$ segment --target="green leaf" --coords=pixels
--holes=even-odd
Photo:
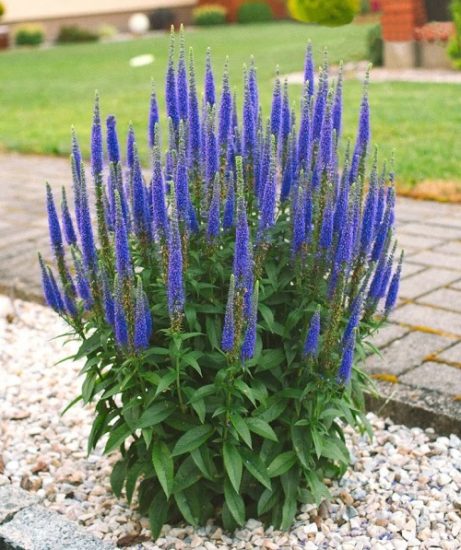
[[[150,427],[156,425],[160,423],[170,416],[174,411],[176,407],[173,402],[165,401],[154,403],[154,404],[144,411],[136,425],[136,428],[139,429]]]
[[[238,379],[234,381],[234,387],[240,391],[243,395],[249,399],[254,406],[256,406],[256,400],[254,394],[252,390],[243,380],[239,379]]]
[[[203,424],[205,420],[206,412],[206,407],[205,402],[202,398],[201,400],[195,401],[191,404],[192,407],[197,414],[201,423]]]
[[[245,522],[245,507],[243,499],[239,494],[234,488],[228,479],[226,479],[224,485],[224,491],[225,501],[233,518],[239,526],[243,526]]]
[[[322,446],[321,456],[337,461],[344,464],[349,464],[350,458],[347,449],[343,443],[339,439],[334,438],[323,439]]]
[[[131,430],[129,426],[124,422],[112,430],[112,428],[107,442],[104,450],[104,454],[108,454],[122,445],[126,438],[131,435]]]
[[[238,414],[233,412],[230,416],[231,423],[243,441],[251,448],[252,444],[251,434],[249,429],[243,418]]]
[[[258,516],[264,515],[271,510],[276,503],[279,499],[279,495],[278,491],[266,489],[261,495],[258,501],[257,508],[257,512]]]
[[[175,370],[171,369],[168,369],[168,372],[160,378],[155,392],[155,396],[157,396],[161,393],[168,389],[170,385],[174,382],[176,378],[176,374]]]
[[[272,332],[272,328],[274,320],[274,316],[272,311],[269,307],[262,303],[258,303],[258,309],[267,325],[269,330]]]
[[[331,496],[329,491],[322,481],[321,482],[316,473],[310,470],[308,470],[303,473],[310,488],[316,504],[318,505],[325,499],[330,499]]]
[[[297,494],[299,483],[299,472],[298,468],[293,468],[281,477],[282,485],[284,491],[285,497],[284,503],[282,509],[282,515],[281,530],[288,530],[292,525],[297,509]]]
[[[86,376],[82,386],[82,397],[85,404],[90,402],[91,398],[92,398],[97,378],[97,374],[93,372],[89,372]]]
[[[287,451],[279,455],[272,461],[267,470],[270,478],[281,476],[286,472],[295,464],[296,460],[296,455],[294,451]]]
[[[168,348],[158,347],[149,347],[149,349],[144,353],[144,357],[146,358],[152,356],[152,355],[157,356],[155,355],[160,356],[169,355],[169,350]]]
[[[164,442],[157,439],[154,441],[152,451],[152,462],[159,482],[168,499],[173,489],[174,471],[174,464],[168,447]]]
[[[258,455],[252,452],[245,448],[240,448],[240,453],[243,459],[243,463],[245,467],[252,476],[269,490],[271,489],[271,483],[269,475],[267,470],[264,464]]]
[[[128,470],[126,482],[126,494],[128,502],[131,503],[134,492],[136,485],[136,483],[143,469],[145,464],[142,462],[135,462]]]
[[[225,441],[223,445],[223,460],[225,469],[227,473],[228,477],[237,493],[239,492],[242,475],[242,460],[240,455],[234,445],[230,441]]]
[[[191,456],[195,464],[201,472],[206,479],[213,480],[216,476],[216,469],[209,449],[205,444],[191,452]]]
[[[184,355],[183,355],[181,359],[181,364],[187,365],[192,367],[200,376],[202,376],[202,372],[199,363],[198,364],[196,357],[189,353]]]
[[[276,442],[279,441],[274,431],[268,422],[257,417],[246,418],[246,422],[250,430],[255,433],[266,439]]]
[[[216,393],[216,388],[214,384],[209,384],[199,388],[197,391],[196,390],[190,399],[188,403],[192,403],[199,400],[214,394]]]
[[[117,497],[120,498],[123,487],[125,481],[127,470],[127,464],[125,460],[119,460],[114,466],[111,473],[110,478],[110,482],[112,490]]]
[[[194,462],[190,456],[186,458],[178,469],[174,481],[174,488],[173,490],[174,494],[181,492],[185,490],[196,483],[201,477],[201,473],[194,463]]]
[[[311,435],[314,445],[315,451],[318,459],[319,458],[320,458],[322,450],[322,444],[323,444],[321,436],[314,428],[311,433]]]
[[[285,353],[279,348],[273,349],[265,349],[258,361],[257,372],[261,372],[274,369],[278,366],[284,364],[285,360]]]
[[[199,447],[209,439],[214,431],[213,427],[209,425],[201,425],[203,426],[198,426],[189,430],[179,438],[172,452],[172,456],[178,456],[185,453],[190,452]]]
[[[306,429],[302,426],[298,426],[294,425],[296,426],[292,426],[291,431],[293,446],[297,456],[300,462],[304,468],[309,468],[308,459],[310,452],[307,435]]]
[[[168,502],[163,492],[159,491],[155,494],[149,507],[148,514],[151,532],[154,540],[158,538],[161,532],[162,527],[166,523],[168,515]]]
[[[186,521],[190,524],[194,526],[198,526],[198,518],[194,515],[189,503],[188,499],[184,492],[179,492],[174,495],[175,500],[179,510]]]

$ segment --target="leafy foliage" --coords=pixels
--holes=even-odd
[[[367,37],[368,57],[371,63],[375,66],[382,66],[384,59],[384,45],[380,25],[374,25],[369,31]]]
[[[447,50],[451,58],[456,69],[461,69],[461,0],[452,0],[450,7],[451,12],[453,20],[455,27],[455,35],[449,42]]]
[[[343,433],[344,424],[369,430],[363,411],[363,389],[369,382],[356,363],[367,353],[366,338],[380,326],[397,299],[401,264],[394,268],[394,205],[393,174],[379,173],[375,153],[368,178],[369,120],[367,89],[362,100],[357,141],[339,170],[343,78],[330,87],[326,62],[315,87],[311,46],[307,46],[304,94],[298,128],[286,87],[276,77],[270,118],[263,124],[254,63],[246,70],[243,115],[240,126],[226,66],[220,99],[217,103],[210,51],[206,59],[204,107],[200,115],[192,56],[187,67],[183,35],[176,67],[173,33],[166,82],[167,110],[170,121],[165,155],[161,155],[156,94],[152,91],[148,128],[153,162],[151,178],[147,183],[141,170],[133,128],[128,131],[126,159],[123,167],[114,116],[108,116],[105,157],[98,99],[95,107],[91,149],[95,222],[91,217],[85,170],[76,136],[72,135],[73,215],[64,192],[59,214],[50,187],[46,190],[51,244],[57,271],[40,259],[45,299],[68,323],[82,343],[73,360],[84,360],[82,393],[74,402],[95,403],[95,418],[88,442],[89,452],[104,438],[106,453],[121,452],[110,479],[115,494],[131,501],[137,489],[140,511],[149,517],[154,538],[164,523],[183,519],[196,526],[214,515],[229,530],[253,516],[285,529],[290,526],[299,504],[329,498],[324,479],[342,477],[350,461]]]
[[[218,4],[204,4],[199,7],[194,9],[193,14],[193,21],[195,25],[202,26],[210,26],[224,24],[226,21],[227,12],[226,8]]]
[[[273,18],[273,14],[271,8],[269,4],[263,1],[248,1],[243,3],[238,7],[237,14],[237,21],[240,23],[257,23],[271,21]]]
[[[288,9],[293,18],[305,22],[331,26],[338,26],[350,23],[361,8],[361,0],[288,0]]]
[[[38,46],[43,42],[44,38],[44,32],[43,28],[39,25],[26,25],[18,28],[15,34],[15,42],[17,46]]]

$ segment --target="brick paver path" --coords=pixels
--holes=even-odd
[[[383,359],[372,357],[368,359],[368,367],[374,375],[390,375],[390,379],[408,385],[440,391],[453,399],[461,395],[461,206],[399,199],[397,205],[398,236],[400,245],[406,252],[400,304],[392,316],[392,324],[381,331],[375,342],[382,350]],[[69,164],[66,159],[13,155],[0,155],[0,291],[32,297],[41,296],[36,256],[38,249],[49,254],[44,198],[44,182],[48,181],[57,192],[62,184],[69,186],[70,180]]]

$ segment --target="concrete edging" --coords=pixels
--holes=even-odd
[[[66,519],[61,515],[40,505],[38,497],[21,489],[7,485],[0,486],[0,550],[59,550],[63,549],[74,550],[109,550],[116,548],[111,544],[106,543],[86,532],[76,524]]]

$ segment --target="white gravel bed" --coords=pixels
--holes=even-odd
[[[461,546],[461,441],[457,436],[437,437],[432,430],[410,429],[371,415],[370,420],[375,430],[375,438],[371,443],[364,437],[348,432],[347,437],[354,459],[353,467],[341,482],[332,484],[333,501],[317,510],[313,507],[304,507],[290,533],[264,529],[258,521],[250,520],[244,528],[231,535],[211,524],[196,530],[188,526],[166,526],[160,539],[154,543],[149,540],[148,522],[122,500],[118,501],[111,493],[108,479],[114,458],[108,459],[97,452],[86,458],[86,439],[90,429],[91,410],[77,406],[61,418],[60,411],[77,394],[80,382],[77,376],[80,364],[55,362],[71,352],[73,347],[53,338],[66,329],[50,309],[17,300],[12,305],[7,298],[0,296],[0,484],[11,482],[36,493],[44,499],[44,505],[83,525],[95,535],[129,548],[164,549],[282,549],[401,550],[409,548],[458,550]]]

